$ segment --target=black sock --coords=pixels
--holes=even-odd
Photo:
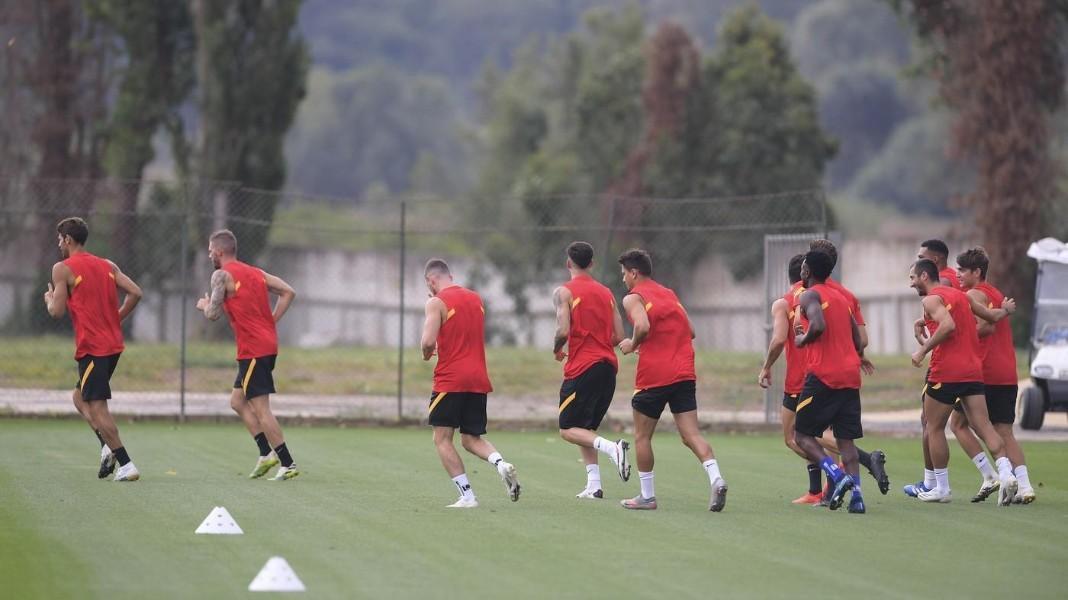
[[[289,467],[293,464],[293,460],[284,441],[283,443],[278,446],[274,449],[283,467]]]
[[[859,461],[861,465],[870,471],[871,469],[871,457],[870,453],[864,451],[858,448],[857,447]]]
[[[809,493],[815,495],[821,493],[821,470],[819,466],[814,464],[808,464],[807,468],[809,479]]]
[[[99,431],[98,430],[94,430],[94,432],[99,441],[102,448],[106,445],[106,444]]]
[[[270,446],[264,433],[261,432],[253,436],[259,450],[260,456],[264,457],[270,454],[271,450]]]
[[[120,466],[124,466],[130,462],[130,458],[127,452],[123,446],[113,450],[113,452]]]

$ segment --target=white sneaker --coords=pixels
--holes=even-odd
[[[516,470],[513,464],[502,461],[496,464],[498,472],[506,486],[509,498],[514,502],[518,501],[520,493],[520,485],[516,474]]]
[[[140,476],[139,472],[132,461],[125,465],[119,466],[117,471],[113,480],[117,482],[122,481],[135,481],[139,480]]]
[[[998,506],[1010,506],[1018,490],[1018,481],[1014,475],[1000,480],[1000,488],[998,502]]]
[[[268,479],[272,481],[282,481],[292,479],[300,475],[300,472],[294,462],[288,467],[280,467],[274,476]]]
[[[1013,499],[1013,504],[1029,504],[1035,501],[1036,497],[1034,490],[1030,487],[1026,488],[1020,487]]]
[[[98,472],[98,478],[105,479],[114,472],[116,465],[116,457],[106,445],[101,448],[101,453],[100,466]]]
[[[918,499],[925,502],[944,503],[949,503],[952,499],[952,495],[951,490],[947,489],[943,490],[938,488],[928,491],[922,491],[917,494]]]
[[[590,490],[592,489],[585,489],[576,495],[576,498],[583,499],[603,499],[603,491],[600,489]]]
[[[615,442],[615,452],[612,459],[617,468],[617,472],[621,479],[625,482],[629,480],[631,469],[627,456],[627,452],[629,448],[629,443],[621,439]]]
[[[476,497],[472,496],[469,498],[467,498],[460,496],[456,502],[447,506],[446,508],[477,508],[479,504]]]
[[[984,479],[977,493],[972,497],[971,502],[976,503],[984,501],[995,491],[1000,488],[1000,482],[996,479],[990,478],[992,479]]]

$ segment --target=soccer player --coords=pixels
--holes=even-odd
[[[1017,481],[1012,472],[1012,466],[1005,454],[1003,441],[990,422],[987,412],[976,322],[968,298],[963,292],[941,284],[937,266],[931,260],[921,259],[910,268],[910,286],[920,295],[925,317],[936,324],[936,328],[912,357],[913,366],[920,367],[928,353],[933,353],[924,390],[925,437],[935,477],[935,489],[917,492],[917,498],[926,502],[948,502],[952,499],[948,471],[949,449],[945,434],[945,429],[954,405],[959,399],[971,424],[992,454],[997,457],[996,463],[1003,495],[1011,499],[1017,490]]]
[[[633,326],[632,335],[619,343],[623,355],[639,352],[634,396],[632,402],[638,472],[640,481],[640,495],[620,502],[626,509],[657,509],[654,484],[654,458],[651,439],[664,408],[669,405],[683,443],[694,453],[707,473],[711,487],[709,510],[719,512],[725,507],[728,489],[712,449],[699,430],[697,415],[695,362],[693,344],[695,334],[693,325],[675,293],[652,279],[652,262],[646,250],[632,249],[623,253],[618,260],[628,293],[623,299],[624,309]]]
[[[800,400],[796,406],[795,437],[797,445],[803,449],[811,462],[818,464],[833,485],[827,504],[832,511],[841,507],[846,492],[852,490],[848,512],[861,514],[866,512],[861,490],[858,453],[854,440],[863,437],[860,396],[861,369],[870,374],[875,368],[863,356],[864,350],[857,325],[852,315],[849,302],[839,293],[826,285],[834,264],[830,256],[823,251],[809,250],[800,270],[805,289],[799,298],[799,310],[808,323],[808,328],[796,336],[795,345],[806,348],[807,374]],[[832,428],[845,467],[844,471],[824,450],[817,439],[828,427]]]
[[[487,419],[487,395],[492,389],[486,367],[484,337],[484,309],[480,295],[454,283],[448,264],[443,260],[435,258],[427,262],[424,273],[430,297],[425,306],[425,320],[421,338],[422,357],[427,362],[436,353],[438,358],[433,377],[433,390],[429,406],[429,423],[433,428],[434,443],[443,466],[458,489],[460,496],[449,508],[475,508],[479,504],[465,472],[464,465],[453,444],[454,430],[460,429],[462,446],[469,452],[494,465],[506,487],[509,498],[514,502],[519,499],[520,487],[515,467],[506,461],[490,442],[485,439]]]
[[[230,230],[220,230],[210,235],[208,252],[215,269],[210,279],[211,292],[197,301],[196,306],[210,320],[215,321],[226,312],[236,340],[238,370],[231,396],[231,408],[239,415],[257,444],[260,456],[249,478],[260,478],[280,462],[280,467],[271,479],[278,481],[293,479],[300,474],[284,439],[282,430],[270,407],[270,394],[275,393],[273,374],[278,352],[276,324],[285,314],[297,294],[292,287],[280,278],[237,259],[237,239]],[[272,311],[270,304],[270,294],[279,296]]]
[[[111,394],[110,381],[125,346],[120,323],[129,316],[142,297],[142,290],[111,261],[90,254],[84,248],[90,230],[82,218],[72,217],[61,220],[57,226],[57,243],[63,260],[54,264],[44,300],[48,313],[54,318],[59,319],[69,310],[75,335],[75,359],[78,363],[79,379],[73,392],[73,404],[94,431],[101,445],[101,458],[98,477],[104,479],[114,471],[116,460],[119,466],[113,481],[137,481],[140,475],[123,444],[108,405]],[[118,289],[126,294],[120,307],[118,300]]]
[[[983,378],[987,411],[994,428],[1003,439],[1007,456],[1014,467],[1013,472],[1020,485],[1014,498],[999,497],[999,504],[1010,502],[1027,504],[1034,501],[1035,493],[1030,483],[1024,454],[1013,432],[1017,394],[1016,356],[1009,322],[1005,319],[993,324],[981,319],[977,323],[983,369]],[[963,289],[976,302],[989,308],[1000,308],[1008,305],[1013,301],[986,280],[989,258],[984,249],[974,248],[957,255],[958,273]],[[981,502],[1001,486],[993,469],[958,402],[951,418],[951,427],[962,448],[967,452],[983,477],[983,481],[977,494],[972,498],[972,502]]]
[[[918,260],[928,260],[934,263],[938,270],[938,274],[941,284],[956,289],[961,290],[961,283],[958,277],[957,271],[948,265],[949,251],[948,247],[943,240],[931,239],[922,242],[917,256]]]
[[[613,399],[618,368],[614,347],[623,339],[623,324],[610,290],[595,280],[589,273],[593,260],[593,247],[586,242],[576,241],[568,245],[566,264],[572,278],[553,292],[553,302],[556,308],[557,324],[553,349],[556,360],[564,362],[564,378],[559,397],[559,428],[562,439],[578,446],[586,468],[587,478],[586,486],[576,497],[584,499],[599,499],[603,497],[597,451],[605,453],[615,465],[621,480],[628,481],[631,468],[627,459],[628,443],[623,440],[612,441],[595,434]]]

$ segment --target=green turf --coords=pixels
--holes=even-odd
[[[886,448],[894,490],[883,498],[866,477],[867,516],[789,505],[806,484],[802,464],[773,436],[720,436],[712,438],[731,488],[727,510],[719,515],[706,512],[708,481],[691,455],[666,431],[656,439],[658,512],[624,512],[615,500],[637,493],[637,480],[623,485],[606,467],[604,502],[573,499],[585,478],[575,450],[549,433],[498,433],[489,437],[518,468],[524,490],[520,503],[509,503],[495,472],[469,459],[469,474],[483,506],[471,511],[446,511],[456,492],[437,461],[426,430],[290,428],[287,438],[305,474],[290,483],[246,480],[255,453],[252,441],[235,425],[121,424],[124,439],[144,477],[139,483],[121,484],[96,480],[95,440],[82,424],[73,422],[0,420],[0,581],[8,598],[238,598],[270,555],[284,555],[304,582],[311,597],[547,598],[916,597],[926,588],[935,597],[1063,597],[1068,549],[1068,483],[1061,444],[1026,443],[1039,500],[1031,506],[1003,508],[967,503],[978,474],[956,448],[951,466],[958,499],[947,505],[924,505],[900,495],[899,485],[921,473],[917,440],[866,440]],[[197,536],[192,531],[216,504],[226,506],[246,532],[244,536]]]

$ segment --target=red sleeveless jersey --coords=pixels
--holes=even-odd
[[[440,290],[436,297],[446,305],[446,318],[440,329],[437,341],[438,358],[433,377],[434,392],[490,393],[493,389],[487,373],[484,337],[484,309],[480,296],[476,293],[457,285]]]
[[[638,294],[644,304],[649,322],[648,334],[639,346],[635,388],[641,390],[669,385],[682,381],[696,381],[693,341],[686,312],[673,291],[651,280],[647,280],[631,288],[629,294]]]
[[[832,389],[857,389],[861,388],[860,358],[854,345],[852,333],[852,318],[850,303],[845,297],[826,284],[817,284],[807,289],[818,294],[826,326],[824,332],[814,341],[806,345],[807,373],[814,375],[828,387]]]
[[[794,318],[798,315],[799,297],[805,290],[802,283],[798,282],[792,285],[789,291],[784,294],[783,298],[787,302],[789,311],[787,317],[789,323],[787,341],[785,346],[786,362],[786,374],[784,384],[784,392],[792,395],[801,393],[803,388],[807,365],[805,353],[806,348],[798,348],[794,342],[793,327]]]
[[[239,261],[232,261],[221,268],[233,277],[235,292],[224,301],[224,309],[228,316],[235,335],[238,359],[248,359],[274,355],[278,354],[278,346],[276,326],[269,300],[269,296],[264,271]]]
[[[118,295],[114,274],[110,262],[85,252],[80,252],[62,261],[74,275],[74,282],[68,291],[68,306],[75,335],[75,358],[80,359],[86,355],[107,356],[121,353],[124,349],[123,337],[119,317]]]
[[[928,294],[940,297],[952,317],[956,327],[944,341],[935,347],[931,355],[929,381],[940,383],[983,382],[983,376],[976,322],[968,299],[964,292],[947,286],[938,286],[931,289]],[[930,336],[937,330],[937,323],[932,321],[933,326],[928,329]]]
[[[612,340],[616,307],[611,291],[588,275],[581,275],[562,285],[570,291],[572,297],[570,307],[570,329],[568,339],[568,357],[564,367],[564,378],[573,379],[598,362],[607,362],[618,370],[618,364]]]
[[[1006,317],[994,324],[994,331],[991,335],[979,338],[980,354],[983,364],[983,382],[988,385],[1014,385],[1018,384],[1016,356],[1010,323]],[[998,289],[986,282],[981,282],[974,288],[986,294],[988,301],[987,307],[993,309],[1001,308],[1005,296]]]
[[[862,326],[866,325],[861,310],[860,303],[854,294],[844,286],[835,280],[828,278],[823,284],[842,295],[849,305],[851,313],[858,326]]]
[[[951,286],[953,289],[962,290],[958,275],[955,269],[948,267],[940,270],[939,275],[940,279],[945,279],[951,282]]]

